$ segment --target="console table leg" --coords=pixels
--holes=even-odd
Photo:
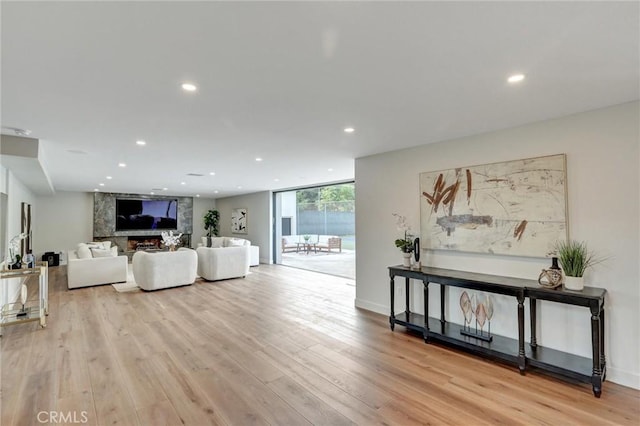
[[[410,298],[409,294],[410,290],[410,280],[407,276],[405,279],[405,309],[407,321],[409,319],[410,309],[409,305],[410,303]]]
[[[429,283],[427,281],[423,281],[424,297],[424,326],[423,337],[426,344],[429,340],[429,291],[428,287]]]
[[[599,304],[590,306],[591,313],[592,349],[593,362],[592,383],[594,395],[599,398],[602,390],[602,380],[600,356],[601,346],[601,339],[600,308]]]
[[[518,304],[518,338],[519,336],[518,344],[519,346],[518,351],[518,367],[521,375],[525,375],[526,361],[524,347],[524,294],[522,294],[517,296]]]
[[[605,380],[606,376],[606,368],[605,345],[605,310],[603,305],[600,315],[600,354],[601,368],[602,380]]]
[[[537,348],[537,299],[530,297],[530,313],[531,331],[531,335],[530,344],[531,348]]]
[[[445,286],[441,284],[440,285],[440,300],[441,318],[440,320],[442,324],[443,326],[445,322],[445,290]]]
[[[393,332],[395,324],[394,303],[394,298],[395,300],[394,293],[394,287],[395,283],[394,276],[391,276],[390,279],[390,318],[389,316],[390,327]]]

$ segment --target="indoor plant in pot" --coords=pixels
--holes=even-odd
[[[393,216],[395,216],[397,220],[397,226],[399,230],[404,232],[404,238],[396,239],[395,242],[396,247],[400,248],[403,254],[403,266],[407,267],[411,267],[411,255],[414,249],[414,240],[410,233],[409,234],[410,228],[406,222],[406,218],[398,214],[394,213]]]
[[[204,221],[204,227],[207,232],[207,236],[210,237],[215,236],[219,236],[219,220],[220,216],[218,210],[208,210],[203,219]]]
[[[565,289],[581,291],[584,287],[584,274],[586,269],[602,261],[602,260],[595,257],[593,253],[588,250],[586,243],[573,240],[561,241],[556,244],[556,250],[560,264],[565,275],[564,282]]]

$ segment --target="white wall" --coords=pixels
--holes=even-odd
[[[191,241],[191,245],[193,248],[197,247],[197,244],[201,242],[201,238],[207,234],[204,228],[204,223],[203,219],[208,210],[216,209],[216,200],[208,198],[197,198],[193,198],[193,231]]]
[[[356,254],[356,305],[385,314],[389,314],[389,282],[387,266],[401,263],[400,253],[392,242],[399,236],[392,213],[396,212],[407,217],[414,230],[419,230],[419,187],[418,176],[421,172],[562,153],[567,154],[567,176],[570,238],[588,241],[589,246],[609,259],[586,274],[586,285],[607,288],[606,352],[608,380],[640,389],[640,336],[638,332],[640,305],[639,143],[639,102],[634,102],[562,118],[475,136],[357,159],[355,164],[357,249]],[[590,315],[587,309],[541,302],[538,340],[541,344],[584,356],[591,357]],[[541,269],[549,266],[549,260],[529,258],[434,251],[422,255],[424,265],[536,279]],[[517,338],[516,302],[500,295],[497,299],[497,316],[492,323],[492,332]],[[451,289],[448,306],[450,320],[461,323],[463,319],[458,305],[459,291]],[[414,284],[413,297],[415,312],[422,312],[421,290]],[[435,292],[430,301],[432,312],[440,312]],[[396,297],[403,286],[396,284]]]
[[[38,207],[35,225],[37,236],[34,246],[34,251],[39,259],[44,252],[50,251],[57,252],[63,252],[63,258],[66,258],[66,251],[75,248],[79,242],[93,241],[93,212],[94,198],[93,193],[75,192],[58,192],[52,196],[42,196],[38,198]]]
[[[220,223],[221,235],[226,236],[234,236],[249,239],[252,244],[260,247],[260,263],[271,263],[272,231],[271,233],[272,209],[272,193],[269,191],[255,193],[225,198],[216,199],[216,206],[220,214]],[[247,234],[231,234],[231,213],[234,208],[247,208]]]

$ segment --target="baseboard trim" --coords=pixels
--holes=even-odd
[[[636,374],[621,370],[620,369],[607,366],[606,380],[617,384],[635,389],[640,390],[640,374]],[[604,392],[606,392],[606,383],[604,386]]]
[[[356,298],[354,303],[355,307],[360,308],[384,315],[389,315],[389,306],[379,304],[364,300]]]

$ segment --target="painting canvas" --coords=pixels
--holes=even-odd
[[[247,234],[247,208],[237,208],[232,210],[231,223],[231,232],[237,234]]]
[[[545,257],[551,252],[556,241],[567,238],[566,178],[566,159],[564,154],[459,168],[420,174],[421,242],[425,248],[522,256]]]

